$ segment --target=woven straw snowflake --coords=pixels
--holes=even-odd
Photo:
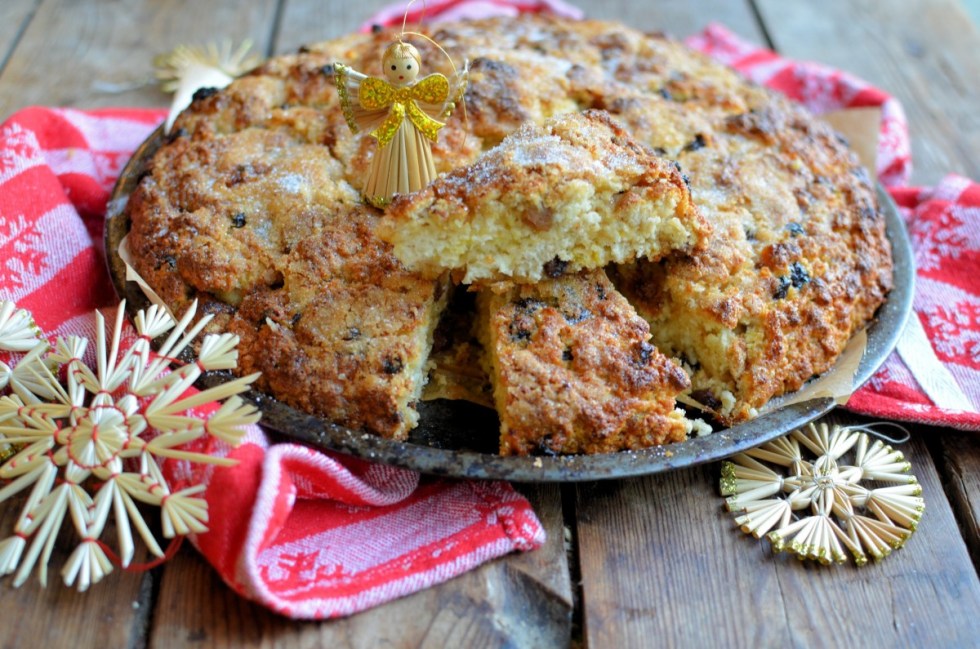
[[[37,564],[41,584],[46,584],[48,563],[59,531],[69,517],[80,540],[61,572],[65,583],[83,591],[113,570],[104,544],[100,539],[111,516],[115,522],[119,562],[126,568],[134,557],[134,528],[151,553],[162,558],[164,554],[136,503],[160,507],[162,534],[167,538],[207,531],[208,511],[201,484],[172,489],[160,468],[166,460],[227,465],[234,461],[186,449],[188,444],[213,438],[235,446],[243,434],[243,426],[257,422],[260,414],[238,397],[258,375],[247,376],[201,392],[187,392],[204,371],[232,369],[237,364],[237,337],[229,334],[204,335],[196,361],[184,364],[172,361],[188,347],[211,318],[206,315],[191,327],[196,304],[177,322],[156,305],[135,315],[136,339],[123,331],[124,305],[120,307],[109,342],[102,315],[98,313],[94,368],[83,362],[90,340],[76,336],[59,337],[53,347],[43,339],[29,312],[0,301],[0,350],[12,353],[0,354],[0,376],[0,438],[7,454],[0,475],[6,483],[0,491],[0,503],[31,487],[11,536],[0,543],[0,574],[15,573],[14,586],[22,585]],[[170,332],[155,354],[149,342]],[[219,409],[201,407],[224,399]]]
[[[758,538],[765,535],[775,550],[792,552],[802,559],[815,559],[825,564],[846,562],[849,550],[858,566],[867,563],[869,555],[879,561],[904,543],[915,530],[924,510],[921,488],[902,454],[879,440],[871,441],[868,428],[859,426],[843,427],[819,423],[734,457],[722,465],[721,491],[741,530]],[[852,452],[853,456],[846,464],[843,458]],[[788,476],[768,466],[773,464]]]

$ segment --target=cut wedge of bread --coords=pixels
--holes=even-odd
[[[501,421],[500,453],[504,455],[595,453],[637,449],[684,439],[693,425],[675,405],[676,396],[691,385],[683,369],[648,342],[651,330],[599,269],[523,285],[501,284],[483,287],[478,296],[478,333],[485,350],[487,368],[493,384],[495,405]]]
[[[602,111],[566,114],[542,125],[526,124],[473,163],[440,177],[422,191],[397,198],[383,221],[378,233],[393,244],[395,256],[409,268],[433,278],[450,269],[465,283],[507,279],[528,283],[562,274],[645,258],[654,261],[675,250],[689,251],[697,246],[709,229],[693,202],[687,185],[676,164],[658,157],[638,143]]]

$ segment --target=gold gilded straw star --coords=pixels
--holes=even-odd
[[[866,426],[829,426],[821,421],[732,458],[722,464],[721,493],[741,530],[758,538],[766,536],[774,550],[792,552],[801,559],[813,559],[825,564],[845,562],[849,551],[858,565],[866,564],[869,557],[880,560],[904,544],[917,527],[924,510],[921,488],[903,455],[880,440],[871,441],[872,429]]]

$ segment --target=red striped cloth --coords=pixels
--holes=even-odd
[[[405,22],[409,29],[420,23],[476,19],[484,17],[499,16],[516,16],[522,14],[551,14],[579,20],[584,14],[580,9],[561,0],[433,0],[408,6],[404,3],[395,3],[383,8],[362,24],[361,31],[368,32],[376,25],[393,27],[400,26]]]

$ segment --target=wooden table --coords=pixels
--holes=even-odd
[[[445,584],[347,619],[322,623],[292,622],[235,596],[193,550],[186,546],[169,564],[147,573],[116,573],[83,596],[54,583],[44,591],[33,580],[18,590],[0,581],[0,643],[4,647],[352,646],[508,647],[745,646],[976,646],[980,641],[980,583],[976,570],[980,556],[980,436],[917,425],[905,450],[922,485],[928,508],[918,531],[904,548],[878,565],[822,567],[771,554],[766,545],[738,533],[717,492],[718,464],[646,478],[577,485],[523,486],[550,534],[545,549],[495,561]],[[934,183],[947,171],[980,179],[980,60],[980,1],[941,0],[784,2],[780,0],[608,1],[579,2],[591,16],[620,19],[635,27],[687,36],[714,20],[792,57],[816,60],[844,68],[896,94],[903,102],[911,124],[917,184]],[[302,44],[349,32],[387,0],[336,1],[332,0],[4,0],[0,6],[0,118],[28,104],[72,106],[163,106],[169,102],[152,81],[151,57],[180,43],[203,43],[219,37],[252,39],[265,54],[293,51]],[[14,513],[7,507],[0,524],[9,531]]]

